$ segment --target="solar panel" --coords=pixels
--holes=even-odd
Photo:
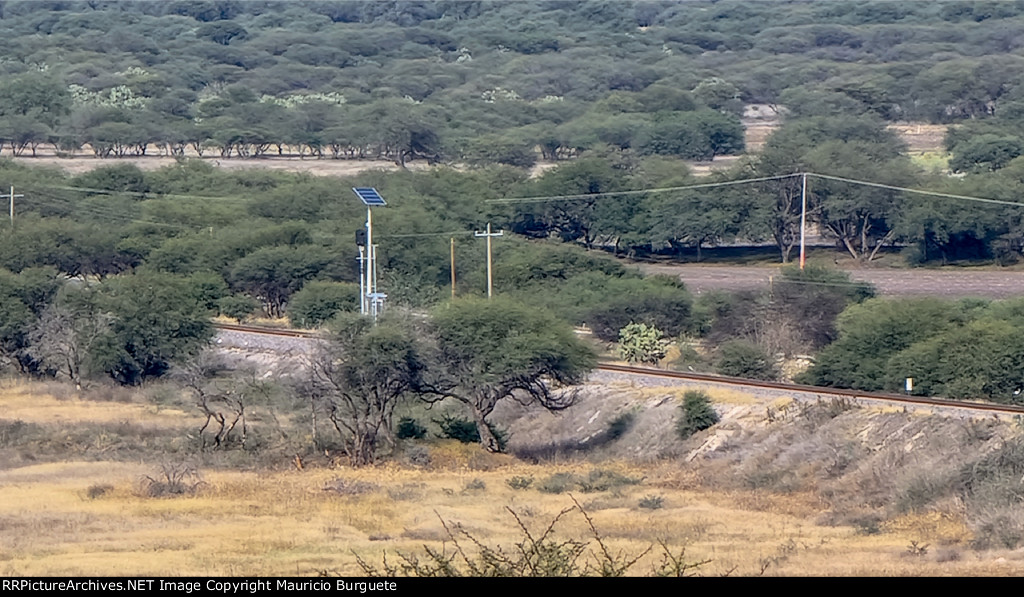
[[[353,190],[356,194],[363,202],[366,206],[383,206],[387,203],[375,188],[367,187],[354,187]]]

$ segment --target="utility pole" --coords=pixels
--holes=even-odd
[[[807,199],[806,193],[807,189],[807,173],[802,173],[802,191],[801,198],[802,204],[800,226],[800,249],[799,266],[800,270],[804,270],[805,266],[805,237],[806,221]]]
[[[454,301],[456,293],[456,281],[455,258],[455,250],[454,237],[450,237],[450,260],[451,282],[451,297]]]
[[[475,237],[486,237],[487,249],[487,281],[488,299],[492,298],[493,292],[492,259],[492,237],[498,237],[503,236],[503,230],[493,233],[491,232],[491,225],[489,222],[485,233],[477,231],[474,233]]]
[[[15,194],[13,184],[10,188],[10,193],[5,195],[0,195],[0,197],[6,197],[10,199],[9,210],[9,214],[11,226],[13,229],[14,223],[14,202],[15,198],[22,198],[25,196],[22,194]]]

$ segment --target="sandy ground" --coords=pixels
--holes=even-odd
[[[996,299],[1024,296],[1024,271],[949,269],[864,269],[860,270],[848,270],[852,279],[870,282],[875,285],[880,294],[890,296],[936,296],[952,298],[971,297],[982,297]],[[778,278],[780,274],[780,267],[752,266],[718,266],[683,264],[677,265],[645,264],[640,266],[646,273],[678,276],[691,290],[698,293],[711,290],[740,290],[765,288],[771,276]]]
[[[186,157],[203,160],[223,170],[265,169],[307,173],[319,176],[351,176],[367,170],[398,170],[399,166],[387,160],[358,160],[302,157],[292,154],[281,156],[271,153],[259,158],[221,158],[214,153],[207,153],[202,159],[189,148]],[[157,147],[150,148],[148,157],[96,158],[86,148],[73,157],[59,157],[45,147],[39,149],[37,157],[24,156],[12,158],[16,161],[31,165],[57,167],[70,174],[80,174],[102,166],[131,163],[146,171],[155,170],[173,163],[173,158],[159,155]],[[910,123],[889,125],[907,144],[910,152],[940,151],[947,127],[943,125]],[[780,123],[777,118],[744,119],[745,140],[748,151],[758,151]],[[691,171],[698,176],[730,168],[741,156],[718,156],[710,162],[690,162]],[[530,172],[535,178],[558,164],[540,161]],[[412,170],[424,170],[430,167],[425,161],[413,161],[406,166]],[[0,157],[10,157],[8,152],[0,152]]]
[[[193,159],[201,159],[219,169],[230,171],[260,169],[307,173],[320,176],[350,176],[368,170],[398,170],[399,166],[392,162],[381,160],[362,160],[326,159],[269,156],[262,158],[229,158],[188,156]],[[38,157],[19,157],[14,160],[31,166],[43,166],[60,168],[69,174],[76,175],[101,167],[128,163],[133,164],[145,171],[156,170],[174,163],[172,158],[154,155],[141,157],[99,158],[89,155],[78,155],[74,157],[59,157],[41,152]],[[426,162],[410,162],[407,169],[417,170],[429,168]]]
[[[918,123],[907,123],[905,124],[892,124],[887,127],[896,132],[907,145],[910,152],[921,152],[942,151],[944,139],[948,128],[947,125],[926,124]]]

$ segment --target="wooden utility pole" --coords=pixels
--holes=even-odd
[[[487,284],[488,298],[492,298],[493,290],[492,261],[492,237],[498,237],[503,236],[503,230],[493,233],[491,230],[491,224],[488,222],[486,232],[480,232],[478,231],[473,234],[477,237],[486,237],[487,249]]]
[[[799,266],[800,270],[804,270],[805,266],[805,237],[806,221],[807,199],[806,195],[807,187],[807,173],[802,173],[802,189],[801,200],[802,204],[800,224],[800,247]]]

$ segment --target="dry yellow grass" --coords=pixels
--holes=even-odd
[[[438,546],[447,537],[442,522],[459,525],[485,544],[511,546],[521,538],[514,519],[504,508],[513,509],[528,526],[539,533],[561,510],[574,504],[568,494],[546,494],[534,488],[541,479],[556,472],[588,473],[592,466],[565,467],[506,465],[493,471],[404,469],[391,466],[362,469],[315,470],[266,473],[220,471],[207,473],[197,495],[169,498],[142,497],[139,479],[152,471],[141,465],[75,462],[34,466],[0,473],[0,519],[6,531],[0,541],[0,575],[88,574],[93,575],[269,575],[314,574],[323,570],[360,575],[355,555],[379,565],[382,553],[422,553],[422,544]],[[765,574],[1007,574],[1019,572],[1018,563],[964,550],[950,562],[934,548],[921,556],[908,554],[911,543],[958,546],[965,540],[963,524],[949,517],[921,516],[896,520],[878,535],[860,536],[851,528],[817,526],[813,501],[799,496],[743,495],[674,488],[657,480],[678,472],[677,465],[665,464],[641,468],[621,463],[620,470],[647,477],[643,483],[595,493],[575,493],[611,550],[636,555],[658,541],[686,551],[688,560],[711,560],[702,573]],[[561,537],[589,538],[584,518],[571,512],[558,527]],[[661,558],[655,549],[634,566],[633,574],[648,574]],[[533,476],[534,487],[514,490],[505,481],[514,476]],[[637,505],[644,496],[661,497],[662,508],[645,510]],[[89,497],[91,487],[112,486],[99,497]]]
[[[164,426],[193,425],[198,419],[194,414],[175,409],[160,408],[151,404],[141,404],[83,399],[71,389],[66,397],[57,397],[39,392],[37,387],[29,384],[14,384],[0,389],[0,415],[3,419],[43,424],[60,423],[116,423],[128,421],[137,424],[158,424]]]
[[[400,553],[422,554],[424,544],[439,548],[448,538],[445,526],[463,528],[485,545],[511,547],[523,537],[511,510],[536,534],[577,498],[613,553],[637,554],[662,541],[676,553],[685,548],[687,561],[710,560],[698,572],[708,575],[926,575],[1020,574],[1022,555],[1016,552],[975,552],[966,548],[966,526],[954,515],[919,514],[896,519],[873,535],[861,535],[852,528],[816,525],[825,506],[812,494],[713,491],[698,483],[696,465],[681,462],[530,465],[453,442],[429,443],[431,467],[416,469],[391,464],[361,469],[308,467],[304,470],[251,472],[208,469],[194,495],[148,498],[143,490],[145,477],[159,474],[154,464],[76,461],[30,465],[0,471],[0,575],[310,575],[325,571],[354,575],[363,573],[355,558],[379,565],[385,551],[393,563]],[[190,421],[188,414],[129,404],[61,400],[34,392],[31,387],[14,386],[0,392],[4,420],[38,416],[41,409],[52,409],[38,421],[119,421],[126,416],[165,426]],[[543,493],[539,488],[556,472],[585,477],[597,469],[638,480],[587,493],[576,487],[565,493]],[[559,538],[591,539],[586,519],[572,511],[556,526]],[[657,546],[628,571],[637,575],[649,574],[662,560]],[[534,478],[529,488],[514,489],[507,481],[515,477]],[[715,392],[716,399],[743,404],[743,396]],[[930,546],[926,552],[911,554],[913,544]]]
[[[667,396],[675,397],[680,403],[687,391],[697,390],[706,392],[715,402],[733,405],[750,405],[763,403],[764,399],[759,399],[749,394],[717,385],[669,385],[659,386],[655,385],[641,386],[625,381],[618,381],[604,384],[608,387],[628,391],[630,395],[635,401],[652,400],[660,400]]]

